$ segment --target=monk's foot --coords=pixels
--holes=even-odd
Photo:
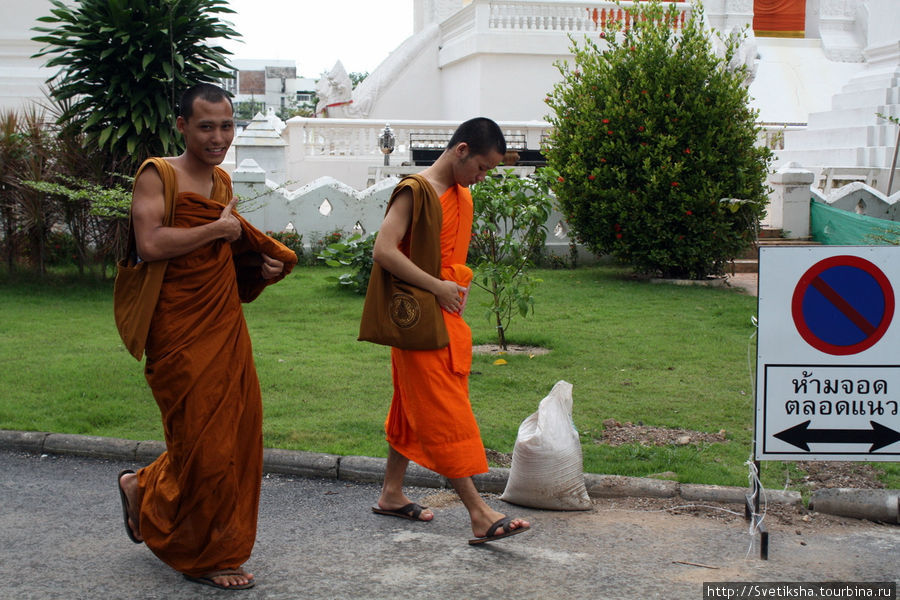
[[[143,542],[139,527],[138,487],[137,475],[133,472],[128,471],[120,474],[118,482],[123,498],[124,509],[127,516],[126,523],[130,531],[130,538],[136,543]]]
[[[187,580],[205,585],[222,589],[248,589],[255,586],[254,575],[241,568],[235,569],[228,569],[210,572],[196,577],[185,574],[184,576]]]
[[[509,518],[502,514],[496,511],[491,510],[486,513],[473,518],[472,529],[474,535],[476,539],[482,539],[486,541],[489,539],[497,539],[511,535],[515,532],[519,532],[524,531],[530,528],[530,523],[524,519],[518,518]]]
[[[413,502],[404,495],[394,498],[390,498],[382,495],[377,503],[373,508],[373,512],[380,514],[399,517],[419,521],[430,521],[434,518],[434,514],[429,508],[421,506]]]

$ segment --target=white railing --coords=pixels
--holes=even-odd
[[[286,135],[291,155],[300,160],[304,157],[324,158],[329,157],[349,157],[370,158],[383,156],[378,141],[385,126],[389,124],[396,138],[395,148],[391,156],[391,163],[395,164],[411,158],[409,145],[410,135],[433,135],[435,140],[447,139],[459,124],[454,121],[432,121],[357,119],[329,119],[296,117],[288,121]],[[525,148],[540,149],[543,141],[551,129],[550,123],[541,121],[525,122],[499,122],[512,147],[518,145],[511,141],[525,139]],[[760,122],[759,143],[773,150],[784,149],[784,132],[805,129],[806,123],[784,123]],[[441,147],[437,143],[434,148]]]
[[[632,1],[613,2],[606,0],[591,2],[548,2],[544,0],[522,0],[501,2],[490,0],[473,0],[470,4],[442,23],[443,41],[449,42],[459,35],[473,31],[510,31],[571,33],[600,31],[617,22],[622,29],[631,25],[628,10],[643,3]],[[680,29],[691,16],[691,3],[677,1],[676,6],[678,16],[673,23],[674,29]]]
[[[563,32],[586,32],[602,30],[616,22],[623,28],[630,26],[630,16],[627,11],[642,2],[622,2],[618,4],[606,1],[596,2],[547,2],[520,0],[516,2],[490,2],[489,28],[507,30]],[[690,4],[686,2],[677,7],[679,14],[672,26],[679,30],[690,16],[691,10]]]
[[[379,146],[379,138],[386,125],[390,125],[396,140],[395,147],[390,159],[393,165],[411,159],[409,142],[411,134],[429,136],[446,141],[460,123],[453,121],[377,120],[373,119],[330,119],[294,117],[288,121],[286,133],[290,155],[289,162],[311,158],[326,158],[330,157],[349,158],[356,157],[369,159],[383,156]],[[524,140],[527,148],[538,149],[550,126],[547,122],[535,121],[531,122],[499,122],[500,127],[509,140]]]
[[[766,146],[772,150],[775,151],[784,149],[784,144],[785,132],[789,131],[806,130],[807,123],[799,123],[783,122],[779,123],[773,122],[759,122],[760,129],[758,139],[758,144]]]

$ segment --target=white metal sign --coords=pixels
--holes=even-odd
[[[900,288],[900,247],[806,247],[760,247],[759,262],[759,328],[757,362],[755,452],[756,460],[813,460],[900,461],[900,318],[895,315],[897,292]]]

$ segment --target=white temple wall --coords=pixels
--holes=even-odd
[[[49,15],[52,6],[48,0],[30,0],[26,2],[19,0],[0,0],[0,13],[3,17],[0,21],[0,110],[22,110],[33,103],[45,101],[45,89],[44,81],[55,73],[56,69],[47,69],[42,66],[49,58],[31,59],[31,55],[41,50],[44,45],[30,40],[41,33],[32,31],[32,27],[46,25],[38,22],[37,18]]]
[[[441,72],[433,67],[438,59],[439,38],[435,37],[428,44],[424,50],[416,55],[407,65],[402,72],[389,83],[378,91],[377,101],[373,106],[367,118],[387,121],[400,119],[417,120],[433,119],[435,114],[441,114],[441,107],[445,101],[442,93]]]

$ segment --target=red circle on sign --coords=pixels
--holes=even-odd
[[[847,355],[859,353],[871,347],[881,339],[891,323],[895,307],[895,299],[892,287],[886,275],[874,264],[860,257],[844,255],[827,258],[815,264],[805,272],[796,285],[792,299],[792,316],[798,331],[805,341],[818,350],[833,355]],[[874,279],[883,294],[884,310],[881,320],[863,340],[855,344],[847,345],[832,344],[822,339],[810,329],[803,311],[804,298],[811,284],[826,270],[838,266],[854,267],[863,271]]]

